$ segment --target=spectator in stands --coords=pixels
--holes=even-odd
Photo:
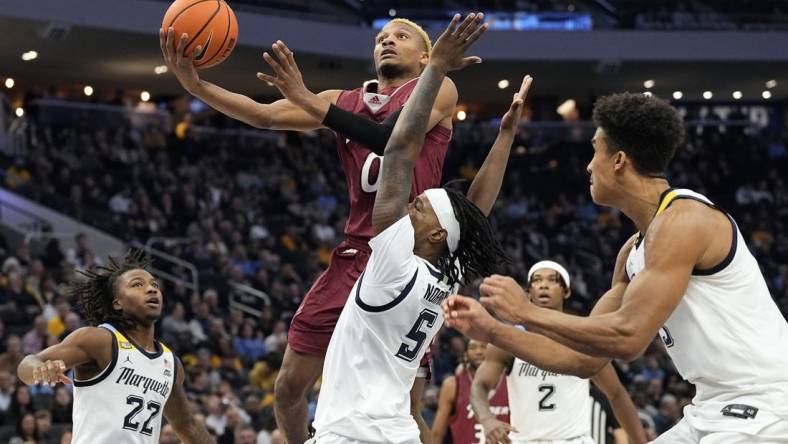
[[[8,424],[6,417],[10,408],[15,391],[15,378],[11,372],[4,370],[0,370],[0,424]]]
[[[256,444],[257,439],[257,435],[254,428],[249,425],[242,425],[237,427],[234,435],[234,440],[229,442],[236,444]]]
[[[6,371],[15,374],[17,368],[24,356],[22,352],[22,341],[20,337],[16,335],[10,335],[6,342],[6,352],[0,355],[0,371]]]
[[[189,325],[185,318],[185,310],[183,305],[181,302],[177,302],[170,313],[164,317],[161,324],[162,330],[162,341],[168,344],[175,344],[179,335],[190,332]]]
[[[81,327],[82,327],[82,323],[81,319],[78,314],[73,312],[69,312],[65,318],[65,329],[57,338],[58,341],[61,341],[67,336]]]
[[[55,389],[54,397],[51,409],[52,417],[52,422],[56,424],[70,424],[72,421],[72,416],[73,401],[72,396],[68,388],[63,385],[58,385]]]
[[[233,347],[243,362],[252,363],[264,357],[267,352],[265,345],[255,330],[254,322],[250,320],[246,320],[241,328],[241,334],[233,339]]]
[[[45,409],[41,409],[36,411],[34,415],[35,419],[35,425],[37,442],[42,444],[53,443],[58,439],[60,434],[58,428],[54,427],[52,423],[52,415],[50,411]]]
[[[25,385],[18,385],[16,389],[9,408],[7,416],[8,420],[8,423],[13,423],[22,419],[24,415],[29,414],[32,416],[35,410],[34,400],[30,393],[29,388]]]
[[[29,412],[25,413],[18,419],[15,433],[8,442],[10,444],[19,444],[38,443],[36,423],[35,417],[33,413]]]
[[[23,338],[23,352],[25,355],[30,354],[35,354],[39,352],[47,345],[48,331],[48,323],[43,315],[38,315],[34,320],[33,328],[26,333]]]
[[[96,257],[92,250],[89,246],[87,236],[83,233],[78,233],[74,239],[75,247],[69,248],[66,254],[66,260],[78,269],[84,269],[96,263]]]
[[[58,444],[71,444],[72,438],[72,429],[69,427],[65,427],[67,428],[64,428],[60,435],[59,439]],[[163,444],[163,440],[162,443]]]
[[[5,174],[5,185],[13,190],[21,190],[29,183],[32,177],[31,173],[27,168],[25,159],[22,157],[18,157],[12,166],[6,169]]]

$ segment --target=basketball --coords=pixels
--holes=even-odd
[[[238,34],[238,26],[234,12],[224,0],[175,0],[165,14],[162,24],[164,31],[173,26],[176,45],[183,33],[188,34],[188,40],[184,53],[188,55],[198,46],[202,46],[201,53],[194,59],[194,66],[199,69],[204,69],[217,65],[227,58],[236,45]]]

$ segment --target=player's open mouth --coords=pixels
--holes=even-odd
[[[545,294],[538,294],[536,298],[537,301],[543,303],[549,303],[551,299],[549,295]]]
[[[160,305],[161,304],[159,299],[157,298],[150,298],[145,301],[146,306],[147,305],[153,307],[159,307]]]
[[[382,51],[381,54],[380,58],[382,59],[386,57],[387,56],[396,56],[397,54],[395,50],[391,49],[386,49]]]

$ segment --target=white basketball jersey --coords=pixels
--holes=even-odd
[[[414,232],[409,216],[405,216],[368,242],[372,252],[366,268],[355,284],[339,319],[328,347],[323,370],[323,379],[314,422],[317,442],[337,438],[364,442],[419,443],[419,430],[410,413],[410,391],[416,376],[420,361],[444,321],[440,303],[457,289],[456,285],[450,286],[436,268],[413,254]]]
[[[732,244],[729,254],[721,263],[709,270],[694,270],[684,296],[659,333],[677,369],[684,378],[696,386],[695,406],[709,405],[709,410],[718,410],[725,404],[743,404],[788,415],[788,326],[771,297],[757,262],[750,252],[733,219],[728,216],[731,222]],[[715,208],[709,199],[690,190],[676,189],[663,194],[656,218],[676,199],[693,199]],[[631,251],[627,260],[626,271],[631,281],[645,266],[645,242],[638,242]],[[654,289],[653,297],[660,297],[658,289]]]
[[[507,377],[507,384],[510,412],[510,424],[519,431],[508,434],[512,442],[568,440],[590,435],[590,405],[591,405],[589,380],[543,370],[516,357],[511,371]]]
[[[112,351],[112,361],[101,373],[89,380],[74,380],[73,427],[72,444],[116,443],[143,444],[158,443],[160,433],[163,410],[174,385],[176,374],[175,357],[167,347],[157,342],[158,353],[148,353],[120,331],[109,324],[102,324],[101,327],[113,332]]]

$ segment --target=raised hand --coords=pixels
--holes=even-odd
[[[469,65],[481,63],[482,59],[476,56],[465,57],[465,51],[486,32],[488,25],[482,22],[484,13],[471,13],[459,24],[461,15],[457,14],[453,17],[448,27],[439,38],[433,47],[429,63],[444,72],[461,69]]]
[[[258,72],[257,77],[261,80],[271,83],[280,91],[285,98],[296,104],[301,104],[307,96],[313,95],[306,87],[303,81],[302,75],[295,61],[293,52],[280,39],[272,45],[272,51],[275,57],[267,52],[263,52],[263,57],[273,71],[274,75]]]
[[[42,383],[46,385],[54,386],[59,382],[66,384],[74,384],[69,378],[64,375],[66,368],[64,361],[60,360],[47,360],[35,367],[33,371],[33,375],[34,383]]]
[[[500,126],[500,131],[515,131],[518,123],[521,117],[525,99],[532,83],[533,79],[530,75],[526,75],[523,79],[519,91],[514,94],[512,102],[509,109],[502,118]]]
[[[481,295],[480,302],[483,306],[492,311],[502,320],[515,324],[521,323],[521,315],[533,307],[521,286],[512,277],[497,275],[493,275],[484,279],[478,290]]]
[[[200,79],[193,62],[196,56],[201,53],[203,47],[199,46],[195,47],[191,53],[186,56],[185,51],[188,40],[188,34],[183,33],[177,43],[177,47],[175,42],[176,38],[174,28],[170,27],[168,30],[160,29],[160,47],[166,64],[168,68],[176,77],[180,83],[188,92],[192,93],[199,85]]]

